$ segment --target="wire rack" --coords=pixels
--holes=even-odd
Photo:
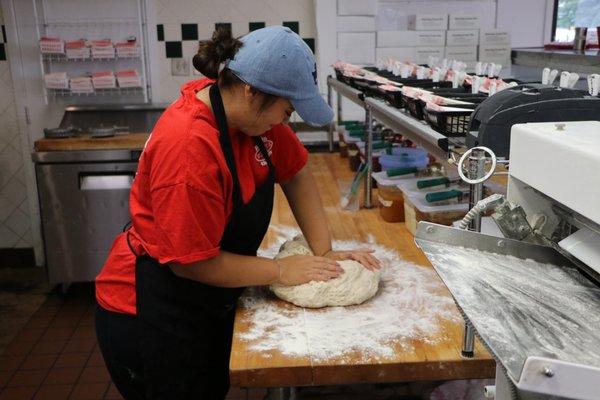
[[[122,88],[118,87],[114,88],[96,89],[91,92],[79,93],[81,92],[73,92],[69,89],[46,89],[49,97],[54,97],[82,96],[86,97],[101,96],[133,95],[141,95],[144,93],[144,89],[142,87]]]

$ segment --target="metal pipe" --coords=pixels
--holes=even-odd
[[[337,121],[338,125],[340,125],[342,121],[342,94],[336,91],[337,95]]]
[[[367,130],[367,134],[365,146],[365,162],[367,167],[367,171],[365,179],[365,197],[364,208],[372,208],[372,162],[373,132],[373,120],[370,107],[371,106],[365,105],[365,122]]]
[[[328,138],[329,152],[333,152],[334,144],[334,131],[335,125],[333,121],[331,121],[329,125],[328,136]],[[331,76],[329,76],[327,80],[327,102],[330,107],[333,107],[332,100],[332,88],[330,82]]]

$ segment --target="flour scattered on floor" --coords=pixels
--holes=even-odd
[[[375,297],[360,306],[328,308],[313,310],[291,306],[285,307],[275,305],[269,292],[262,288],[251,289],[242,299],[244,306],[252,311],[248,319],[249,331],[240,337],[249,343],[250,349],[261,352],[268,358],[270,350],[276,350],[287,356],[310,357],[316,361],[336,358],[342,364],[352,353],[352,361],[356,362],[358,353],[366,360],[381,360],[393,356],[396,351],[412,351],[414,339],[432,343],[448,339],[441,330],[444,321],[460,322],[461,319],[443,285],[432,269],[419,266],[401,259],[396,252],[374,243],[371,237],[368,243],[345,241],[334,241],[334,249],[338,250],[371,247],[383,264],[382,279],[379,290]],[[293,237],[300,232],[292,227],[273,227],[278,236],[277,243],[259,252],[261,256],[274,257],[283,242]]]

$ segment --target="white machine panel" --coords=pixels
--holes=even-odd
[[[564,205],[596,223],[600,223],[600,121],[577,121],[575,122],[545,123],[530,123],[513,125],[511,132],[510,159],[510,174],[526,184],[550,197],[556,202]]]

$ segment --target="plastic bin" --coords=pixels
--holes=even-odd
[[[388,186],[378,187],[378,198],[380,215],[385,222],[403,222],[405,218],[404,203],[404,198],[402,192],[397,188]]]
[[[386,170],[396,168],[424,168],[429,164],[429,159],[426,154],[425,157],[414,157],[399,155],[386,155],[388,154],[380,156],[380,162],[382,170]]]
[[[458,203],[454,200],[434,204],[425,202],[425,194],[421,194],[414,196],[404,195],[404,204],[405,224],[407,229],[414,235],[419,221],[426,221],[443,225],[451,226],[454,221],[461,219],[465,216],[469,209],[468,201]]]

